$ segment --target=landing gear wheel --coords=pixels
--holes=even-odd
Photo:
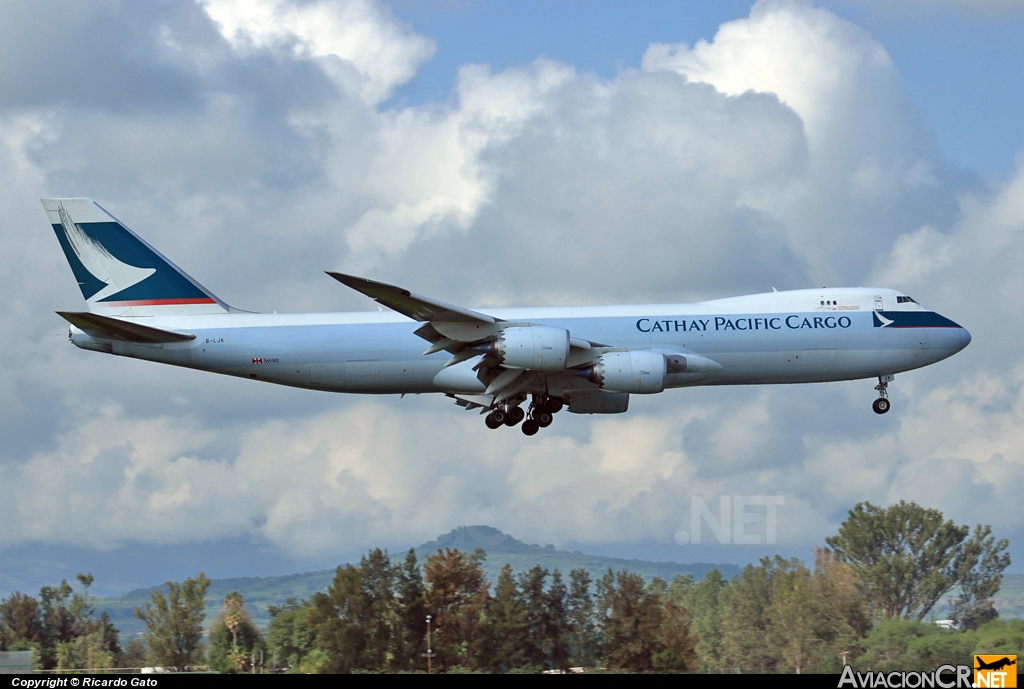
[[[529,436],[533,436],[537,433],[539,429],[539,425],[534,419],[528,419],[523,422],[522,427],[522,431],[525,435]]]
[[[875,400],[872,406],[873,410],[877,414],[884,414],[889,411],[891,405],[888,399],[884,398],[880,398]]]
[[[562,409],[563,405],[561,398],[548,398],[546,406],[547,410],[552,414],[556,413]]]
[[[497,429],[506,423],[506,416],[504,412],[500,410],[495,410],[486,417],[485,422],[488,428],[493,429]]]
[[[544,409],[545,410],[535,410],[532,415],[532,418],[540,428],[544,428],[549,427],[553,420],[552,414],[548,410]]]
[[[524,410],[519,407],[514,407],[510,409],[504,422],[506,425],[511,427],[516,425],[524,419],[526,415]]]

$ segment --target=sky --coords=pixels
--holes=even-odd
[[[0,593],[34,588],[90,569],[101,595],[188,576],[263,576],[332,567],[374,547],[409,548],[463,524],[489,524],[524,540],[587,552],[662,560],[743,563],[774,552],[807,559],[858,502],[915,501],[963,524],[990,523],[1024,572],[1024,525],[1018,504],[1024,461],[1024,324],[1019,316],[1024,264],[1024,3],[1010,0],[680,2],[327,0],[83,0],[74,4],[9,0],[0,30],[0,272],[4,364],[0,369]],[[798,386],[686,389],[633,399],[626,416],[560,416],[539,435],[492,431],[443,396],[365,398],[289,389],[76,350],[55,311],[81,307],[80,294],[39,203],[46,196],[91,196],[225,301],[242,309],[281,312],[374,309],[372,302],[327,278],[324,269],[357,273],[468,307],[681,302],[816,285],[898,288],[970,329],[974,343],[951,360],[895,378],[889,415],[871,413],[874,380]],[[742,537],[691,539],[692,515],[703,504],[717,517],[724,497],[730,510],[747,501],[779,500],[771,543],[767,507],[749,507]]]

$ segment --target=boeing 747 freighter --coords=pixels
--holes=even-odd
[[[69,338],[79,348],[307,389],[364,394],[445,393],[463,407],[482,411],[490,428],[520,425],[528,436],[549,425],[559,409],[585,414],[627,412],[629,395],[661,393],[667,389],[693,386],[809,383],[878,378],[873,411],[881,415],[890,409],[886,388],[896,374],[936,363],[965,348],[972,339],[967,330],[897,290],[878,288],[838,288],[776,292],[685,304],[526,308],[467,309],[382,283],[336,272],[327,275],[388,307],[389,311],[281,314],[250,313],[229,307],[89,198],[66,198],[41,201],[86,301],[87,311],[57,312],[71,324]]]

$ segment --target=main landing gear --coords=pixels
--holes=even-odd
[[[504,425],[511,427],[522,422],[522,430],[525,435],[530,436],[534,435],[542,428],[549,426],[552,422],[554,413],[558,412],[563,406],[562,399],[553,397],[534,395],[528,413],[515,403],[507,403],[495,409],[485,417],[485,422],[488,428],[496,429]]]
[[[888,383],[894,379],[894,375],[887,375],[883,376],[879,376],[879,383],[874,389],[879,392],[879,397],[872,404],[873,411],[877,414],[885,414],[890,410],[891,406],[890,402],[888,398],[887,389]]]

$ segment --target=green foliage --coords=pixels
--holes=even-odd
[[[978,524],[975,528],[974,535],[963,544],[963,552],[957,574],[957,582],[960,588],[960,595],[952,605],[951,616],[961,629],[974,629],[998,616],[991,599],[998,591],[1002,582],[1002,572],[1010,565],[1010,555],[1007,551],[1008,542],[1005,538],[997,542],[991,535],[991,527]]]
[[[337,569],[335,579],[326,593],[319,593],[312,596],[310,621],[316,631],[318,639],[318,646],[331,660],[325,671],[333,673],[349,673],[357,669],[368,669],[372,667],[367,661],[367,633],[370,610],[367,599],[362,590],[362,574],[359,568],[349,565]]]
[[[975,629],[971,636],[974,646],[973,654],[1013,654],[1024,658],[1024,620],[1013,620],[1004,622],[998,620],[989,622]]]
[[[719,594],[726,584],[718,570],[713,570],[689,592],[686,608],[692,611],[694,622],[694,631],[698,639],[696,649],[702,668],[716,669],[723,667],[723,628],[722,613],[719,603]]]
[[[998,589],[1002,570],[1009,565],[1008,542],[1004,539],[997,542],[991,538],[989,528],[979,526],[969,540],[970,528],[945,521],[941,512],[902,501],[887,508],[880,508],[866,502],[856,505],[835,536],[825,539],[840,561],[850,565],[871,610],[883,618],[898,617],[922,620],[942,596],[962,583],[965,592],[954,608],[963,626],[970,626],[990,617],[988,599]]]
[[[426,603],[428,614],[432,614],[435,623],[434,646],[443,667],[447,669],[456,666],[475,668],[481,644],[487,643],[484,610],[489,598],[489,586],[481,565],[486,556],[483,550],[479,548],[469,557],[460,551],[446,548],[426,558],[424,565],[425,579],[427,584]]]
[[[0,603],[0,650],[7,650],[7,646],[19,641],[32,642],[39,642],[42,635],[42,627],[41,612],[38,599],[19,592],[15,592]]]
[[[421,570],[414,550],[410,548],[401,567],[396,567],[394,574],[396,618],[395,639],[392,664],[396,670],[412,671],[426,669],[426,659],[420,656],[420,652],[425,652],[426,616],[425,589]]]
[[[488,642],[481,655],[489,659],[486,667],[497,672],[506,672],[524,664],[526,657],[527,636],[526,625],[526,612],[510,565],[505,565],[500,572],[495,587],[494,596],[490,599],[487,609]]]
[[[123,656],[120,662],[120,667],[131,668],[141,668],[149,665],[148,660],[148,652],[142,640],[138,639],[131,639],[126,643]]]
[[[76,593],[65,579],[57,586],[41,587],[39,599],[17,592],[0,602],[0,650],[32,650],[36,667],[46,670],[80,668],[107,668],[116,666],[121,656],[117,630],[105,612],[98,619],[94,617],[94,604],[89,589],[94,580],[91,574],[78,574],[77,578],[82,590]]]
[[[78,637],[71,641],[58,644],[56,651],[56,670],[78,669],[101,670],[116,667],[117,656],[105,648],[102,631],[98,630]]]
[[[151,593],[151,601],[145,604],[144,608],[136,608],[135,615],[146,623],[147,631],[144,636],[153,657],[161,666],[179,668],[201,664],[203,660],[203,650],[201,644],[205,614],[205,595],[210,582],[202,572],[194,579],[188,578],[182,583],[166,581],[167,595],[158,590]]]
[[[643,580],[639,575],[622,570],[616,575],[610,570],[597,584],[597,604],[603,643],[603,656],[608,667],[637,670],[641,671],[651,669],[652,657],[657,650],[655,645],[661,621],[659,600],[645,589]]]
[[[919,621],[899,618],[884,619],[874,626],[863,641],[865,651],[856,661],[858,666],[869,668],[874,671],[913,670],[929,669],[922,666],[918,653],[925,650],[930,662],[934,662],[936,654],[942,646],[941,642],[950,639],[962,639],[932,624]],[[954,663],[963,663],[970,649],[964,651]],[[938,666],[931,666],[931,670]]]
[[[500,568],[492,597],[481,548],[470,554],[449,547],[429,555],[421,568],[414,550],[393,562],[382,549],[371,550],[358,563],[337,568],[327,590],[267,607],[271,619],[265,637],[250,617],[242,594],[223,586],[223,608],[209,629],[210,665],[224,672],[246,672],[251,654],[265,648],[267,666],[292,672],[333,673],[421,672],[426,669],[427,615],[432,617],[433,670],[456,674],[488,672],[527,674],[578,666],[609,673],[648,672],[692,672],[701,668],[772,672],[839,672],[841,658],[851,659],[857,670],[932,669],[940,664],[959,664],[973,653],[1020,653],[1024,645],[1024,622],[992,620],[992,602],[1008,560],[1005,541],[996,541],[985,526],[971,534],[933,512],[903,504],[884,510],[861,504],[831,542],[838,550],[816,550],[813,571],[799,560],[776,557],[748,565],[729,582],[715,569],[701,582],[679,573],[669,582],[655,576],[646,582],[637,572],[608,570],[595,584],[586,568],[572,569],[567,582],[559,570],[538,565],[518,573],[510,564]],[[33,649],[43,666],[62,668],[154,664],[177,667],[200,662],[204,598],[210,582],[203,575],[154,593],[138,617],[147,624],[150,649],[133,639],[122,654],[116,629],[105,612],[97,619],[88,590],[92,576],[80,575],[81,593],[66,584],[43,588],[38,599],[17,593],[0,602],[0,647]],[[914,619],[884,616],[893,608],[917,617],[951,579],[962,591],[953,608],[966,631],[950,632]],[[881,581],[881,572],[905,577],[897,582]],[[875,626],[872,610],[883,620]],[[872,542],[867,529],[878,529]]]
[[[599,646],[599,638],[595,620],[595,608],[590,592],[591,578],[585,569],[573,569],[570,573],[570,586],[566,602],[566,617],[568,628],[569,657],[567,662],[570,667],[591,667],[595,665]]]
[[[264,650],[264,643],[261,632],[252,621],[245,607],[244,597],[236,591],[231,591],[225,597],[222,611],[217,617],[211,626],[208,637],[210,646],[209,663],[213,670],[224,673],[242,673],[252,670],[253,656]]]
[[[280,606],[273,606],[270,611],[272,616],[269,626],[266,641],[271,668],[289,668],[294,672],[298,672],[306,658],[315,652],[326,659],[326,654],[316,649],[317,637],[310,621],[311,609],[308,604],[301,604],[293,597]],[[314,660],[313,664],[319,664],[322,660]]]
[[[766,558],[761,561],[761,566],[747,565],[741,573],[718,592],[721,606],[721,642],[719,648],[719,656],[723,667],[738,667],[760,671],[770,671],[777,665],[778,655],[768,642],[768,632],[770,624],[769,611],[772,604],[773,583],[772,578],[779,564]]]
[[[699,663],[696,651],[696,638],[692,633],[692,616],[689,611],[674,600],[666,596],[663,600],[662,620],[658,635],[659,646],[663,649],[652,655],[652,665],[655,670],[668,671],[694,671],[698,669]]]

